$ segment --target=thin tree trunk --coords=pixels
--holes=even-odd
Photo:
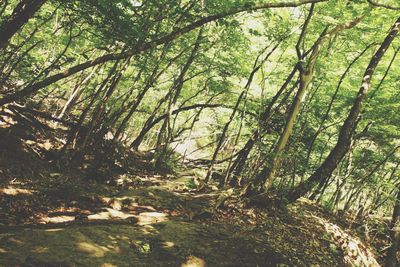
[[[319,183],[326,180],[336,168],[339,163],[348,151],[350,147],[352,137],[358,122],[363,102],[371,86],[371,80],[377,66],[392,42],[399,32],[400,26],[400,16],[393,26],[383,42],[372,58],[363,76],[362,83],[354,103],[344,123],[341,127],[337,143],[323,163],[310,177],[306,182],[302,183],[288,194],[288,200],[292,202],[303,196]]]
[[[106,107],[106,106],[112,95],[116,89],[124,73],[128,67],[130,62],[131,57],[125,61],[125,62],[121,69],[116,75],[110,85],[104,96],[99,103],[93,114],[92,119],[89,125],[88,130],[82,138],[82,142],[80,144],[78,148],[79,151],[83,151],[83,150],[86,146],[92,134],[95,130],[99,128],[98,125],[101,121],[101,119],[105,111]]]
[[[316,141],[318,136],[322,131],[324,129],[324,125],[329,116],[331,110],[334,102],[336,98],[342,83],[343,83],[344,79],[351,68],[358,60],[358,59],[362,57],[365,53],[372,45],[372,44],[366,47],[361,53],[356,56],[348,66],[340,78],[338,84],[334,93],[331,98],[331,100],[328,105],[328,107],[320,123],[319,127],[313,136],[310,143],[306,159],[305,167],[308,168],[308,165],[315,141]],[[307,170],[303,172],[305,174]]]
[[[155,126],[160,122],[164,120],[168,115],[167,113],[166,113],[156,118],[155,119],[155,114],[150,117],[145,124],[140,133],[130,146],[131,148],[137,150],[137,149],[143,140],[146,134]],[[219,104],[194,104],[194,105],[182,107],[174,110],[173,112],[172,110],[172,115],[178,114],[179,113],[183,111],[186,111],[199,108],[212,108],[223,107],[223,105]]]
[[[117,129],[114,136],[115,141],[119,139],[129,121],[139,106],[144,97],[148,91],[155,83],[162,74],[172,65],[173,61],[182,55],[180,52],[177,57],[175,57],[168,63],[166,67],[159,71],[160,64],[167,54],[169,46],[170,45],[166,44],[161,54],[157,60],[156,66],[153,70],[149,77],[148,77],[144,86],[140,91],[133,101],[131,101],[129,105],[131,106],[127,115],[123,119],[121,123]]]
[[[304,68],[300,66],[300,82],[299,89],[290,108],[289,115],[282,134],[281,134],[273,152],[273,157],[271,161],[257,176],[252,183],[245,190],[245,195],[249,194],[263,192],[267,192],[272,185],[275,178],[280,168],[282,159],[282,155],[290,137],[298,114],[303,101],[308,91],[308,89],[313,79],[315,68],[322,46],[338,33],[346,29],[352,28],[360,22],[362,18],[358,18],[353,21],[335,26],[333,29],[320,36],[313,48],[307,64]],[[298,52],[299,56],[299,60],[303,60],[303,56]],[[307,19],[305,25],[307,27]],[[303,30],[302,35],[305,34]],[[302,37],[298,39],[301,41]]]
[[[101,94],[102,91],[107,85],[115,74],[116,71],[120,61],[116,61],[110,70],[107,76],[99,86],[95,93],[93,95],[91,99],[88,104],[82,112],[79,117],[77,125],[70,130],[68,134],[67,142],[65,144],[63,148],[64,151],[71,145],[74,150],[76,144],[77,138],[79,135],[79,133],[84,122],[90,110],[95,103],[95,102]]]
[[[204,182],[204,184],[208,184],[211,174],[213,170],[214,164],[222,145],[225,140],[225,137],[229,127],[232,122],[241,103],[243,98],[245,97],[253,81],[255,75],[269,58],[278,47],[281,43],[279,41],[272,49],[261,61],[260,63],[258,62],[260,57],[265,51],[269,46],[262,50],[262,51],[257,57],[254,63],[253,68],[250,74],[247,82],[244,88],[236,101],[235,106],[228,120],[223,129],[219,140],[213,154]]]
[[[290,7],[295,7],[311,3],[325,2],[328,0],[300,0],[291,2],[263,3],[251,5],[246,5],[230,9],[220,13],[202,18],[188,25],[178,29],[162,37],[142,44],[139,44],[134,48],[128,51],[110,54],[99,57],[74,66],[59,73],[55,74],[40,81],[29,85],[17,92],[3,96],[0,100],[0,106],[16,101],[20,100],[31,95],[48,86],[62,79],[66,78],[79,72],[105,62],[119,60],[128,58],[155,47],[169,42],[193,30],[201,27],[206,24],[219,19],[244,12],[273,8]]]
[[[101,65],[98,65],[90,72],[88,76],[81,81],[77,83],[75,87],[73,92],[67,101],[57,117],[59,119],[63,119],[64,115],[68,113],[78,100],[84,90],[84,87],[88,82],[92,76],[96,73],[98,68]]]
[[[395,202],[393,210],[392,220],[390,226],[390,236],[392,243],[389,249],[388,249],[385,263],[385,267],[395,267],[399,266],[399,263],[397,259],[397,251],[399,250],[400,246],[400,190],[399,188]]]
[[[386,70],[384,75],[380,81],[380,82],[374,90],[371,90],[371,92],[369,97],[372,98],[374,97],[381,87],[387,76],[390,71],[393,64],[400,50],[400,47],[398,47],[395,51],[391,60]]]
[[[198,53],[201,43],[203,31],[203,28],[201,28],[198,33],[197,37],[192,50],[189,55],[179,75],[172,86],[173,91],[174,89],[174,94],[171,94],[167,109],[167,115],[168,115],[165,119],[161,129],[159,133],[157,142],[156,149],[157,158],[155,162],[155,166],[159,166],[167,153],[167,151],[170,141],[172,141],[173,137],[171,122],[171,113],[173,108],[176,104],[180,96],[185,82],[185,78]]]
[[[234,175],[234,179],[230,182],[232,186],[235,186],[238,178],[243,170],[246,164],[248,157],[254,146],[254,145],[260,136],[260,130],[256,129],[248,140],[243,148],[239,152],[237,157],[231,167],[230,166],[229,175]],[[266,108],[263,112],[260,119],[260,127],[263,128],[269,121],[272,117],[273,113],[273,107],[276,103],[293,78],[297,71],[298,65],[296,65],[288,76],[283,84],[278,91],[271,100]]]

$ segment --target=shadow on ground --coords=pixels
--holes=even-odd
[[[119,225],[109,225],[73,226],[61,228],[39,229],[32,229],[20,230],[1,234],[0,245],[0,265],[7,266],[273,266],[286,261],[264,244],[252,242],[222,225],[216,224],[207,226],[200,223],[188,222],[169,221],[152,225],[137,226]]]

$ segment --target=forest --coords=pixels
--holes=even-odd
[[[0,0],[0,266],[44,267],[89,266],[179,266],[183,267],[226,266],[400,266],[400,54],[400,0]]]

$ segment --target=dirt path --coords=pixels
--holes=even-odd
[[[301,202],[290,208],[272,210],[248,208],[230,199],[222,209],[215,213],[213,209],[219,194],[214,192],[209,194],[190,192],[185,186],[187,179],[169,179],[165,177],[148,177],[140,181],[136,180],[135,185],[118,187],[113,190],[105,191],[100,188],[74,184],[71,188],[78,188],[77,193],[66,184],[59,189],[51,189],[51,194],[46,194],[55,197],[58,208],[40,212],[35,218],[16,225],[6,224],[0,225],[0,266],[159,266],[331,266],[345,266],[346,256],[357,258],[357,254],[348,255],[346,248],[342,249],[342,243],[338,243],[343,231],[329,232],[326,227],[330,229],[335,226],[315,205]],[[8,196],[7,201],[12,201],[14,197],[19,197],[18,201],[38,204],[43,200],[34,194],[40,194],[42,189],[38,189],[31,194]],[[38,213],[31,205],[22,209]],[[26,192],[27,188],[7,192]],[[346,244],[354,241],[346,237]],[[67,196],[61,202],[59,197],[63,195]],[[11,215],[12,208],[6,217]],[[26,218],[34,218],[28,214]],[[85,191],[85,196],[79,195]]]
[[[210,204],[210,197],[193,198],[187,194],[180,194],[156,188],[127,190],[112,198],[103,198],[107,205],[97,212],[81,218],[69,212],[49,214],[47,218],[49,223],[40,225],[26,225],[2,227],[0,237],[0,266],[7,266],[274,266],[288,262],[285,258],[277,253],[265,243],[258,241],[252,240],[235,226],[211,220],[198,220],[193,218],[197,212],[206,209]]]
[[[77,226],[65,228],[37,229],[12,232],[1,235],[0,248],[2,254],[0,264],[4,266],[19,266],[22,262],[27,266],[274,266],[279,263],[283,263],[286,261],[262,244],[256,244],[235,233],[232,229],[227,229],[221,225],[205,225],[193,223],[169,221],[162,223],[143,226],[111,225]]]

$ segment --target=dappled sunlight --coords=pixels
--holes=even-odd
[[[342,251],[344,255],[344,261],[350,266],[365,266],[376,267],[380,266],[376,260],[373,253],[357,238],[351,235],[345,231],[339,226],[323,218],[313,215],[309,215],[316,221],[324,227],[325,231],[331,235],[331,239]]]
[[[25,244],[25,242],[21,240],[14,237],[11,237],[6,240],[9,240],[7,241],[16,245],[20,245],[18,246]]]
[[[106,211],[101,212],[96,214],[90,215],[88,217],[89,220],[103,220],[122,219],[127,219],[135,216],[131,214],[122,212],[121,211],[109,208],[106,208]]]
[[[34,140],[28,140],[24,141],[24,143],[30,146],[37,146],[37,147],[45,150],[48,151],[53,148],[53,145],[52,140],[48,139],[44,140],[42,141],[44,142],[38,142],[37,140],[33,141]]]
[[[14,125],[18,123],[17,122],[13,117],[4,115],[1,115],[0,118],[0,128],[9,128]],[[3,110],[5,114],[12,114],[12,111],[6,108]]]
[[[63,231],[66,229],[59,228],[56,228],[52,229],[47,229],[43,231],[50,232],[58,232]]]
[[[158,234],[159,232],[158,230],[154,228],[155,227],[150,224],[145,225],[147,224],[140,226],[140,228],[141,232],[146,235]]]
[[[57,216],[53,217],[43,217],[39,220],[45,223],[54,223],[54,224],[58,223],[62,223],[71,222],[75,220],[75,216]]]
[[[167,214],[158,212],[143,212],[138,215],[138,225],[145,225],[168,221]]]
[[[166,249],[175,247],[175,244],[174,243],[169,241],[166,241],[161,244],[163,248],[167,248]]]
[[[41,246],[37,246],[39,247],[34,247],[32,250],[32,252],[37,253],[45,253],[49,251],[49,248]]]
[[[204,267],[206,266],[206,262],[202,259],[194,256],[189,256],[186,261],[186,262],[181,265],[181,267]]]
[[[117,243],[115,242],[111,242],[114,244],[109,244],[105,246],[112,251],[114,253],[120,253],[121,251],[120,247],[114,243]]]
[[[103,257],[107,254],[105,253],[111,252],[109,251],[111,250],[106,247],[101,246],[93,244],[86,242],[78,242],[76,246],[79,251],[85,252],[89,254],[93,257]]]
[[[32,194],[37,191],[31,190],[18,188],[13,187],[9,187],[5,188],[0,188],[0,196],[1,194],[13,196],[20,195],[32,195]]]
[[[108,237],[109,239],[114,241],[115,239],[116,241],[116,237],[112,236],[113,235],[108,235]]]
[[[25,242],[24,245],[18,245],[6,240],[0,240],[0,246],[8,252],[13,251],[12,258],[20,258],[23,263],[35,262],[37,266],[46,266],[52,264],[64,262],[68,266],[191,266],[196,267],[209,266],[233,266],[232,263],[252,262],[251,248],[247,248],[248,245],[241,246],[242,240],[230,239],[233,233],[226,235],[227,240],[223,239],[218,243],[214,243],[212,239],[222,237],[219,227],[206,228],[203,224],[183,222],[171,221],[159,224],[136,226],[124,225],[90,225],[71,227],[65,227],[63,231],[34,230],[30,231],[20,230],[14,238]],[[218,253],[205,257],[210,251],[217,248],[223,250],[224,254]],[[228,252],[234,258],[225,258]],[[242,257],[248,257],[242,261],[237,261]],[[0,258],[0,265],[5,261]],[[192,252],[199,254],[189,256]],[[147,234],[142,230],[148,230]],[[261,262],[259,258],[256,262]]]
[[[131,197],[116,197],[112,198],[108,197],[103,197],[102,196],[101,201],[106,204],[112,208],[116,210],[121,210],[123,206],[128,205],[132,205],[136,200],[135,198]]]
[[[84,215],[88,215],[92,213],[92,211],[88,209],[83,209],[75,206],[71,207],[70,207],[61,206],[54,209],[52,209],[48,211],[48,216],[50,217],[61,216],[65,215],[66,216],[74,216],[79,214]]]
[[[148,205],[140,205],[137,203],[133,203],[128,206],[129,207],[123,208],[132,212],[135,212],[139,210],[155,211],[157,210],[153,207]]]
[[[400,0],[163,0],[81,0],[75,1],[43,0],[0,0],[0,266],[46,267],[63,266],[170,266],[193,267],[218,266],[379,266],[378,262],[388,267],[400,266],[400,86]]]
[[[130,240],[130,238],[126,236],[116,235],[115,238],[121,240]]]
[[[167,184],[166,178],[167,179],[173,178],[173,176],[166,175],[164,176],[158,175],[156,174],[139,176],[135,175],[130,175],[122,174],[124,175],[119,175],[117,179],[116,178],[116,183],[119,185],[125,186],[129,188],[136,188],[146,186],[161,186]]]

